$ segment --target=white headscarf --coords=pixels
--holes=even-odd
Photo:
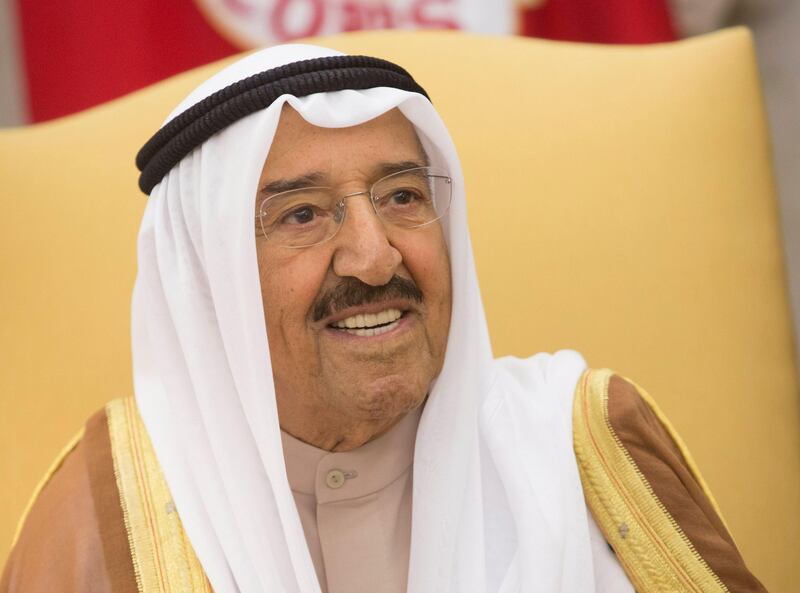
[[[186,531],[216,593],[316,593],[320,590],[285,471],[257,265],[253,216],[257,183],[285,102],[311,124],[324,127],[353,127],[397,107],[414,126],[433,164],[446,167],[454,180],[454,197],[444,225],[452,266],[452,320],[444,365],[425,406],[418,431],[414,464],[412,529],[408,589],[409,593],[590,592],[595,590],[587,515],[572,448],[570,414],[573,388],[585,364],[578,354],[539,355],[527,360],[493,360],[467,227],[463,176],[451,137],[430,102],[421,95],[390,88],[322,93],[299,98],[285,94],[266,109],[239,120],[185,157],[151,192],[139,235],[139,271],[133,297],[133,350],[136,399]],[[339,53],[303,44],[270,48],[245,57],[202,84],[179,105],[169,119],[223,87],[258,72],[299,60]]]

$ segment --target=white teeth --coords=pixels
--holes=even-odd
[[[377,313],[358,314],[336,322],[333,326],[341,329],[354,330],[347,332],[362,336],[371,336],[386,332],[384,331],[394,327],[393,322],[397,321],[402,315],[402,311],[395,309],[388,309]]]
[[[346,329],[345,332],[358,336],[373,336],[382,334],[392,330],[397,326],[397,322],[393,322],[393,323],[383,326],[371,328]]]

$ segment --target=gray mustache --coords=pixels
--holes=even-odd
[[[398,276],[394,276],[389,282],[380,286],[374,286],[366,284],[354,277],[345,277],[339,284],[322,295],[314,306],[312,314],[314,321],[319,321],[342,309],[380,301],[401,298],[412,300],[419,303],[423,303],[423,296],[421,292],[413,281]]]

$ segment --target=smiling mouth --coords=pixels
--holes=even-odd
[[[396,327],[404,313],[398,309],[391,308],[375,313],[358,314],[335,322],[329,325],[333,328],[357,336],[374,336],[389,332]]]

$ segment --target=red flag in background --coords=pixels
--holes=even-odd
[[[37,122],[76,112],[136,90],[179,72],[228,56],[243,49],[281,42],[298,37],[322,35],[363,28],[458,28],[492,34],[513,33],[516,15],[520,17],[518,28],[523,34],[554,39],[612,43],[647,43],[675,39],[666,0],[428,0],[17,0],[14,6],[18,25],[17,61],[22,67],[22,81],[0,81],[0,86],[21,88],[30,121]],[[537,8],[515,11],[518,4],[537,4]]]
[[[522,8],[520,23],[520,34],[557,40],[602,43],[639,44],[673,41],[677,38],[667,0],[521,0],[521,4],[533,5],[533,8]]]
[[[511,33],[514,27],[513,0],[500,0],[496,3],[471,0],[46,0],[16,0],[15,10],[19,27],[19,52],[26,80],[22,86],[28,99],[27,111],[32,121],[42,121],[86,108],[148,85],[168,76],[246,49],[288,41],[295,38],[325,35],[360,29],[395,28],[441,28],[470,30],[493,34]]]
[[[40,121],[65,115],[112,99],[177,73],[240,51],[216,32],[198,9],[194,0],[60,0],[56,1],[18,0],[18,19],[21,31],[20,44],[27,85],[28,107],[31,121]]]

